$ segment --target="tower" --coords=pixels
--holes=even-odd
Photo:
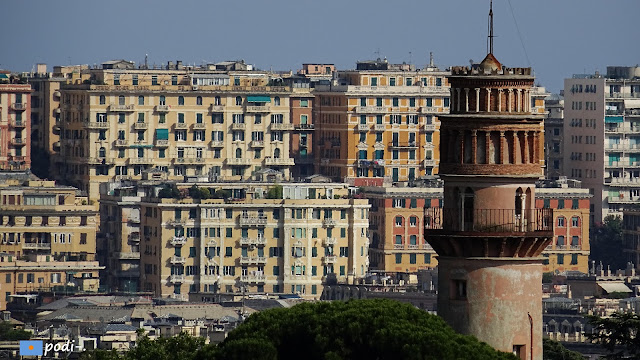
[[[444,209],[428,209],[432,221],[426,221],[425,237],[439,255],[438,313],[458,332],[472,335],[501,351],[512,351],[522,359],[542,359],[542,320],[541,297],[542,262],[539,254],[553,239],[552,209],[534,209],[535,181],[543,176],[543,117],[531,113],[531,91],[534,81],[530,68],[506,68],[493,55],[493,14],[490,10],[488,53],[483,61],[470,67],[453,67],[449,80],[451,87],[450,115],[441,115],[440,175],[444,181]]]

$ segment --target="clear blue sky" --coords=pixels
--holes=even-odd
[[[433,50],[438,66],[467,65],[470,58],[479,62],[486,53],[487,17],[489,0],[367,0],[270,0],[221,1],[217,0],[111,0],[107,1],[81,0],[3,0],[0,36],[3,46],[0,56],[0,68],[16,71],[30,71],[36,63],[46,63],[50,66],[65,64],[96,64],[119,57],[141,63],[147,53],[151,64],[163,64],[171,60],[198,64],[233,59],[244,59],[262,69],[298,70],[304,62],[334,63],[340,69],[355,68],[355,61],[375,58],[377,50],[392,62],[411,62],[421,67],[428,62],[428,53]],[[640,47],[637,43],[640,0],[510,0],[526,50],[526,56],[507,0],[494,0],[495,26],[495,55],[506,66],[532,66],[540,84],[555,92],[562,88],[563,79],[575,73],[606,71],[606,65],[634,65],[640,62]]]

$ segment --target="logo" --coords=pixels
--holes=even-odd
[[[25,340],[21,340],[19,344],[20,345],[19,352],[20,356],[43,356],[43,340],[31,340],[33,341]]]

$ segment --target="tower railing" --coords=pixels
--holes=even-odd
[[[432,208],[425,211],[425,229],[429,229],[450,231],[457,232],[472,232],[493,233],[526,232],[553,231],[553,213],[552,209],[525,209],[521,210],[509,209],[464,209]]]

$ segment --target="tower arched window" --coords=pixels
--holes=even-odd
[[[106,99],[105,95],[100,95],[99,100],[99,104],[104,105],[106,103]]]
[[[105,147],[101,147],[99,150],[99,157],[101,158],[105,158],[106,156],[106,149]]]
[[[280,106],[280,99],[277,95],[275,98],[274,96],[274,106]]]
[[[239,159],[240,158],[242,158],[242,149],[238,148],[237,147],[235,157]]]
[[[280,158],[281,152],[279,148],[276,148],[274,151],[274,158]]]

